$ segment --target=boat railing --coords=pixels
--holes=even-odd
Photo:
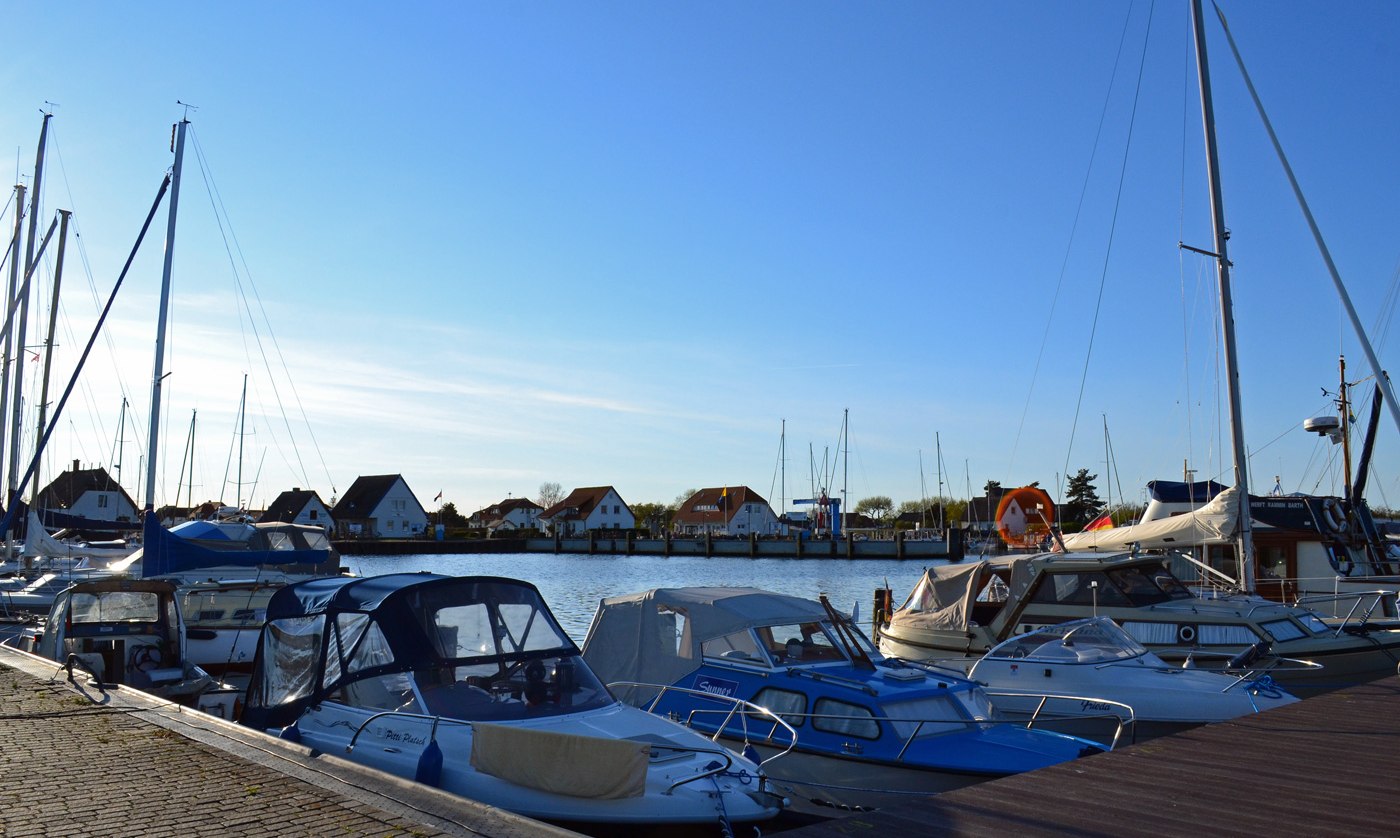
[[[680,786],[723,774],[729,771],[733,765],[733,755],[725,748],[697,748],[669,742],[659,746],[672,751],[716,756],[724,761],[720,763],[714,763],[697,773],[671,783],[664,794],[669,794]],[[448,724],[472,728],[474,723],[467,720],[395,710],[374,713],[357,727],[345,749],[346,754],[352,753],[360,734],[377,720],[387,717],[396,717],[429,722],[431,726],[428,742],[435,742],[437,730],[440,724]]]
[[[1340,604],[1351,602],[1346,615],[1341,617],[1341,622],[1337,625],[1333,636],[1338,636],[1344,632],[1364,630],[1379,607],[1383,615],[1389,610],[1392,614],[1400,604],[1400,594],[1392,590],[1377,589],[1368,591],[1315,595],[1297,598],[1293,605],[1316,610],[1313,605],[1328,603]],[[1391,603],[1390,610],[1383,607],[1388,599]],[[1350,621],[1359,616],[1358,622],[1353,626]],[[1369,603],[1362,609],[1363,602]]]
[[[1125,730],[1129,732],[1129,742],[1135,735],[1136,716],[1133,707],[1126,703],[1097,696],[1052,693],[1032,694],[1021,692],[1007,692],[987,690],[986,694],[995,702],[998,697],[1006,698],[1037,699],[1037,706],[1024,726],[1029,729],[1034,728],[1037,722],[1046,723],[1065,721],[1103,722],[1114,725],[1113,733],[1106,744],[1109,751],[1114,750],[1125,736]],[[1047,712],[1046,707],[1053,701],[1062,701],[1107,706],[1103,712],[1090,714],[1070,714]],[[1117,707],[1120,712],[1113,712],[1110,708]],[[1020,724],[1020,720],[1015,720],[1015,724]]]
[[[748,722],[754,715],[773,723],[766,734],[760,737],[771,743],[780,742],[775,736],[780,728],[785,729],[788,735],[788,746],[779,753],[758,762],[760,767],[789,753],[797,744],[797,732],[783,717],[797,714],[784,713],[780,715],[762,706],[739,698],[670,685],[628,681],[615,681],[607,684],[609,691],[618,688],[637,688],[658,690],[657,694],[646,702],[643,708],[652,713],[666,694],[673,693],[696,696],[729,704],[729,710],[692,710],[683,723],[693,728],[692,722],[697,716],[720,715],[725,716],[710,741],[717,741],[736,715],[740,717],[744,726],[742,731],[747,743],[748,735]]]

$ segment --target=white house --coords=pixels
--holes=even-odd
[[[548,527],[551,532],[564,535],[578,534],[592,530],[622,530],[635,528],[635,517],[630,509],[612,486],[574,489],[566,498],[538,515],[540,524]]]
[[[321,527],[328,535],[334,530],[334,521],[329,509],[322,501],[316,491],[296,488],[280,494],[261,516],[259,522],[278,522]]]
[[[371,538],[409,538],[422,536],[427,528],[428,515],[400,474],[358,477],[330,513],[335,522],[336,532],[343,536]]]
[[[95,522],[118,522],[139,524],[140,520],[135,503],[119,484],[103,468],[81,469],[79,460],[72,463],[72,469],[61,474],[38,494],[35,505],[39,510],[60,513]],[[82,526],[76,523],[66,524],[62,526]]]
[[[539,528],[539,517],[544,508],[526,498],[510,498],[479,510],[468,519],[472,526],[486,529],[493,533],[505,530],[534,529]]]
[[[752,533],[763,535],[774,535],[780,533],[780,523],[768,502],[745,485],[702,489],[683,502],[673,518],[672,527],[678,533],[695,535],[707,532],[747,537]]]

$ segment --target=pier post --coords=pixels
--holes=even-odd
[[[757,555],[757,532],[751,532],[749,539],[749,556],[752,558]]]
[[[588,554],[593,555],[596,549],[596,530],[587,530],[588,544]]]
[[[707,529],[705,532],[704,536],[705,556],[708,557],[712,556],[712,535],[711,531]]]
[[[554,548],[553,552],[557,554],[561,552],[562,533],[556,524],[553,535],[554,535]]]
[[[663,533],[663,556],[669,556],[672,554],[672,543],[670,530],[665,530]]]
[[[634,553],[634,531],[629,530],[626,535],[626,554],[630,555]]]
[[[965,556],[965,545],[963,535],[963,530],[959,528],[948,528],[945,532],[945,542],[947,546],[947,550],[948,558],[952,561],[961,561]]]
[[[846,558],[853,558],[854,554],[854,541],[853,534],[848,530],[845,535],[846,547],[845,554],[846,552]]]
[[[895,534],[896,559],[905,559],[905,531],[897,531]]]
[[[803,557],[804,545],[804,541],[799,530],[799,532],[794,536],[795,542],[795,557],[799,559]]]

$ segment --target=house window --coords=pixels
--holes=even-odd
[[[97,497],[97,508],[104,509],[108,507],[109,496],[105,494],[99,494]]]
[[[318,510],[312,509],[309,513],[309,520],[317,520],[318,516]]]
[[[614,505],[614,514],[620,514],[620,505]]]

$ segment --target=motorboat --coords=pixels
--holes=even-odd
[[[1013,718],[1028,719],[1038,714],[1051,729],[1101,736],[1103,714],[1123,714],[1122,706],[1132,707],[1134,741],[1139,741],[1290,704],[1298,700],[1276,683],[1269,672],[1255,669],[1227,672],[1168,665],[1106,616],[1060,623],[1015,636],[997,645],[973,663],[967,675],[987,688],[997,708]],[[1046,698],[1053,693],[1072,698]],[[1079,697],[1094,696],[1114,702]]]
[[[849,618],[827,604],[750,587],[663,588],[601,600],[584,644],[584,660],[625,701],[677,720],[764,758],[771,781],[791,799],[794,810],[827,815],[873,808],[1051,765],[1102,750],[1098,745],[1075,737],[1000,722],[986,692],[974,682],[954,673],[937,673],[884,658]]]
[[[1233,594],[1207,598],[1195,595],[1167,566],[1163,557],[1130,552],[1117,554],[1079,553],[1013,554],[928,568],[905,602],[878,627],[880,649],[887,655],[915,660],[979,657],[1004,640],[1046,626],[1099,615],[1110,617],[1142,645],[1169,663],[1221,668],[1231,659],[1246,653],[1312,662],[1321,666],[1279,667],[1272,676],[1291,691],[1314,693],[1372,680],[1395,672],[1400,655],[1400,630],[1367,624],[1363,618],[1336,626],[1308,608],[1274,602],[1253,594]]]
[[[782,799],[769,791],[758,765],[669,720],[621,703],[598,680],[531,583],[499,577],[457,577],[418,573],[313,579],[284,586],[271,597],[240,722],[392,774],[534,818],[556,822],[618,824],[746,823],[775,817]]]
[[[7,641],[10,645],[48,659],[87,674],[100,688],[127,687],[231,719],[236,692],[190,661],[186,654],[183,621],[174,584],[167,581],[118,578],[74,583],[55,597],[53,606],[44,623]]]
[[[1330,620],[1368,613],[1372,622],[1400,619],[1400,550],[1384,538],[1364,499],[1298,494],[1251,497],[1248,505],[1253,527],[1255,592],[1271,600],[1303,603]],[[1134,547],[1168,555],[1174,572],[1187,584],[1211,592],[1237,583],[1231,574],[1238,565],[1235,541],[1240,506],[1237,490],[1211,481],[1182,482],[1158,480],[1148,482],[1149,502],[1142,516],[1133,523],[1064,535],[1068,551],[1119,553]]]

